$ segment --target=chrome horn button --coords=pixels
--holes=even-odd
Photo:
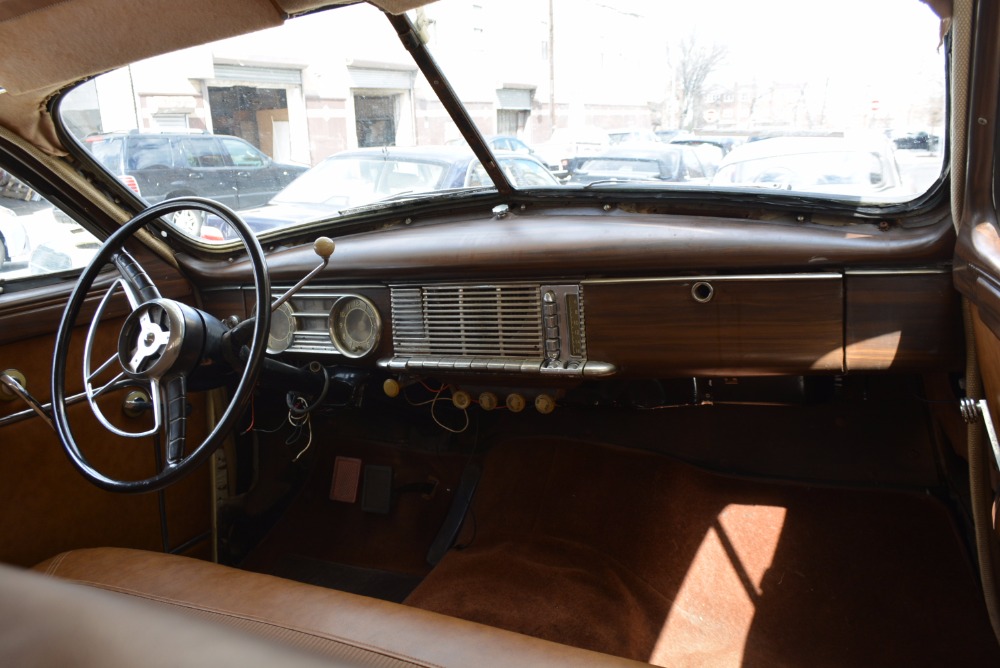
[[[172,369],[179,357],[186,327],[183,311],[177,303],[166,299],[153,299],[141,305],[127,318],[119,336],[118,353],[119,362],[127,375],[141,379],[160,379]]]

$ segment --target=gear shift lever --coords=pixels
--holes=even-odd
[[[329,237],[321,236],[314,242],[313,249],[316,254],[321,258],[321,264],[316,267],[311,271],[279,298],[271,305],[271,312],[275,311],[310,281],[327,266],[330,257],[335,249],[335,244]]]

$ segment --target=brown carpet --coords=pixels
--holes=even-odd
[[[725,478],[656,455],[555,439],[526,439],[497,446],[487,457],[474,509],[459,540],[467,547],[451,551],[405,602],[411,605],[576,646],[669,666],[958,666],[1000,665],[1000,652],[992,635],[970,563],[944,506],[930,496],[907,493],[810,488]]]

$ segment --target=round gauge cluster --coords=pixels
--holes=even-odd
[[[278,354],[288,349],[292,343],[296,328],[294,313],[290,305],[286,302],[272,313],[268,341],[266,351],[270,354]]]
[[[335,302],[329,314],[329,332],[331,340],[338,351],[347,357],[358,358],[366,356],[377,347],[381,331],[381,320],[375,306],[368,300],[359,296],[343,296]]]

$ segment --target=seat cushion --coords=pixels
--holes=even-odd
[[[152,601],[196,617],[234,626],[257,637],[352,663],[386,666],[552,666],[563,665],[637,666],[647,665],[542,640],[414,608],[173,555],[115,548],[99,548],[66,552],[38,565],[35,570],[86,585]]]

